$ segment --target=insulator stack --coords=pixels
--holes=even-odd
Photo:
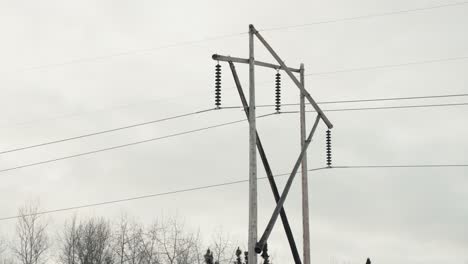
[[[221,106],[221,65],[218,63],[215,67],[215,105],[218,110]]]
[[[275,109],[277,113],[280,113],[281,107],[281,75],[278,71],[276,74],[275,81],[276,86],[275,87]]]
[[[331,132],[332,131],[328,130],[326,132],[326,156],[327,166],[330,167],[332,166],[332,157],[331,140]]]

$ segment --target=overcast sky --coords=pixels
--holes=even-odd
[[[261,29],[309,23],[452,3],[448,0],[268,1],[126,1],[0,0],[0,114],[0,149],[5,150],[213,107],[214,53],[248,57],[248,37],[245,33],[250,23]],[[340,261],[363,264],[368,256],[376,263],[468,264],[468,168],[432,169],[393,169],[329,170],[309,173],[312,263],[332,263]],[[1,173],[0,196],[0,217],[15,215],[19,206],[29,199],[40,199],[43,209],[54,209],[248,178],[248,125],[243,123],[117,150]],[[297,67],[303,61],[307,73],[322,72],[468,56],[468,4],[416,12],[261,32],[290,67]],[[467,106],[391,110],[335,112],[327,114],[333,123],[333,163],[340,165],[466,164],[468,144]],[[307,89],[317,101],[468,93],[467,59],[419,65],[309,76],[306,80]],[[71,215],[116,217],[124,211],[146,223],[162,215],[180,215],[191,228],[199,228],[208,236],[216,227],[227,231],[245,247],[247,232],[247,184],[235,185],[49,215],[54,233]],[[240,110],[223,110],[56,145],[0,155],[0,169],[8,168],[244,118]],[[287,114],[258,119],[258,128],[275,174],[291,171],[299,150],[299,115]],[[296,180],[285,206],[297,240],[301,248],[301,215],[300,184]],[[274,69],[257,69],[257,103],[270,105],[274,99]],[[282,227],[278,224],[268,243],[276,263],[293,263]],[[259,233],[263,231],[275,204],[266,181],[259,183]],[[325,126],[321,123],[309,151],[309,168],[325,166]],[[398,102],[330,105],[323,108],[339,108],[467,102],[466,98],[457,98]],[[240,105],[227,64],[223,64],[223,105]],[[283,102],[298,102],[298,91],[284,75]],[[256,59],[273,62],[265,49],[256,42]],[[232,34],[226,38],[161,49],[165,46]],[[245,89],[248,83],[247,65],[237,65]],[[8,234],[15,221],[1,221],[0,233]],[[257,111],[261,115],[275,110],[267,108]],[[264,176],[263,167],[259,164],[259,176]],[[281,189],[286,178],[278,178]],[[308,118],[309,128],[314,118],[311,114]]]

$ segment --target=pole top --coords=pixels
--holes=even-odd
[[[249,31],[250,33],[254,33],[254,35],[257,31],[254,26],[253,24],[249,24]]]

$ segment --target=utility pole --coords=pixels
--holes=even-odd
[[[301,169],[302,177],[302,199],[303,231],[303,264],[310,264],[310,235],[309,212],[309,206],[308,175],[307,156],[307,152],[305,152],[302,159]],[[306,123],[305,100],[305,96],[303,92],[300,92],[300,136],[301,148],[303,148],[306,143]],[[301,63],[300,68],[300,81],[301,85],[305,88],[304,71],[304,65],[305,64]]]
[[[254,29],[253,25],[249,25],[249,106],[250,104],[249,111],[249,215],[248,238],[248,262],[252,264],[257,264],[257,254],[254,253],[257,240],[257,178],[256,147],[257,144],[256,139],[256,133],[255,84],[254,36]]]
[[[303,212],[306,217],[304,221],[304,242],[306,246],[304,250],[304,259],[310,262],[309,228],[308,217],[307,163],[306,152],[320,121],[324,122],[329,129],[334,127],[312,97],[304,88],[304,67],[302,63],[300,69],[289,68],[253,25],[249,25],[249,58],[242,58],[213,54],[212,59],[219,62],[216,66],[216,89],[215,104],[218,109],[222,109],[220,102],[220,61],[228,62],[246,115],[249,122],[249,200],[248,233],[248,263],[257,264],[257,255],[266,249],[267,241],[279,216],[280,216],[295,264],[302,264],[284,206],[288,194],[298,170],[302,166],[303,199]],[[285,71],[300,91],[301,109],[301,150],[294,165],[283,191],[279,191],[264,148],[261,142],[256,126],[255,91],[255,66],[276,70],[276,102],[275,107],[277,115],[281,113],[280,92],[280,76],[279,71]],[[276,203],[274,211],[260,239],[257,238],[257,155],[257,148]],[[249,100],[245,97],[234,63],[249,64]],[[254,55],[254,36],[269,52],[278,64],[256,61]],[[305,106],[306,100],[311,104],[317,115],[310,131],[306,134],[305,117]],[[296,78],[296,73],[300,73],[300,81]]]

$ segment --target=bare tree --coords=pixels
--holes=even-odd
[[[78,234],[77,247],[78,258],[81,264],[108,264],[113,262],[111,250],[111,231],[109,223],[103,219],[98,219],[92,218],[79,225],[77,230]]]
[[[143,243],[144,260],[143,264],[160,264],[162,263],[159,250],[159,238],[161,234],[162,229],[157,222],[155,222],[147,228],[143,235],[144,236]]]
[[[39,211],[39,202],[30,202],[18,210],[19,219],[16,225],[16,234],[12,249],[19,262],[23,264],[39,264],[45,261],[45,254],[49,247],[49,239],[46,232],[47,224],[38,213]]]
[[[114,243],[113,247],[116,254],[116,262],[122,264],[125,262],[129,264],[140,264],[145,263],[147,258],[146,253],[145,232],[143,227],[139,224],[134,221],[129,221],[126,215],[122,215],[119,220],[117,227],[114,234]]]
[[[111,229],[109,223],[103,219],[92,218],[78,224],[76,223],[76,219],[72,220],[72,224],[66,225],[61,242],[60,259],[63,264],[113,264],[113,256],[111,250]]]
[[[211,249],[215,263],[223,263],[221,262],[232,263],[234,260],[234,256],[236,249],[236,247],[234,247],[228,234],[224,233],[220,228],[212,237],[212,244]]]
[[[0,238],[0,259],[3,259],[4,255],[3,255],[5,252],[7,248],[5,240],[1,237]]]
[[[62,236],[59,239],[60,243],[59,252],[59,261],[63,264],[77,264],[77,247],[78,239],[77,223],[77,219],[74,215],[70,223],[65,223],[65,224]]]
[[[164,222],[161,227],[161,236],[158,241],[160,245],[161,249],[162,257],[161,257],[164,264],[192,264],[197,262],[199,258],[199,248],[198,244],[200,243],[198,236],[185,230],[183,224],[175,219],[171,219],[171,220]]]
[[[118,226],[116,229],[116,233],[114,236],[114,242],[113,249],[116,255],[116,262],[120,264],[123,264],[126,260],[126,245],[128,241],[128,223],[126,215],[122,215],[119,220]]]
[[[0,238],[0,264],[3,264],[4,263],[6,258],[5,255],[7,249],[7,245],[5,241],[1,236]]]

